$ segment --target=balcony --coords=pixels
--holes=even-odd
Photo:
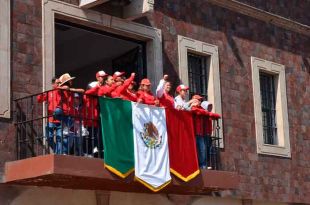
[[[94,113],[90,110],[99,104],[96,96],[88,96],[81,94],[70,93],[74,103],[77,105],[83,104],[86,97],[91,99],[83,111],[84,115],[73,113],[67,114],[78,124],[67,131],[61,120],[60,123],[61,135],[58,143],[63,149],[57,149],[56,128],[50,133],[48,129],[50,120],[54,117],[50,111],[51,105],[46,104],[53,91],[48,91],[40,94],[33,95],[15,100],[15,118],[17,150],[17,161],[6,162],[5,169],[4,182],[8,184],[59,187],[73,189],[104,190],[134,192],[151,192],[145,187],[134,179],[134,173],[123,179],[122,179],[104,168],[104,149],[102,148],[100,140],[96,143],[96,139],[94,130],[99,119],[92,114],[86,113]],[[219,135],[218,121],[215,119],[213,123],[216,128],[212,133],[212,147],[208,166],[212,168],[211,170],[201,170],[199,175],[187,182],[184,182],[171,174],[172,178],[172,182],[165,188],[160,191],[164,193],[185,194],[206,194],[216,191],[232,189],[237,189],[239,179],[238,174],[221,170],[220,162]],[[70,135],[70,140],[66,141]],[[63,148],[65,145],[67,149]]]

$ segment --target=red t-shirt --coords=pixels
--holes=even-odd
[[[174,98],[170,95],[169,94],[164,92],[162,96],[159,99],[160,106],[167,108],[174,108]]]
[[[141,90],[137,92],[138,100],[142,100],[142,103],[150,105],[155,105],[155,102],[156,98],[151,94],[153,93],[149,92],[142,91]]]
[[[54,120],[53,116],[52,116],[55,110],[58,106],[60,103],[61,99],[60,94],[58,89],[54,89],[54,90],[49,91],[46,93],[41,94],[37,96],[37,101],[40,103],[47,101],[48,105],[48,114],[49,116],[48,121],[54,123],[58,123],[61,121],[55,120]]]

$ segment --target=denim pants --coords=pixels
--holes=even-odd
[[[49,146],[52,148],[54,153],[57,154],[68,154],[68,138],[64,136],[63,135],[63,139],[61,139],[62,135],[62,127],[61,123],[55,123],[49,122],[47,128],[47,132],[48,136],[47,138]],[[54,131],[56,131],[56,142],[55,144],[54,137]]]
[[[62,109],[60,108],[56,108],[54,111],[53,115],[54,119],[58,120],[63,122],[64,126],[67,126],[69,128],[73,126],[73,121],[70,116],[65,115]]]
[[[208,136],[203,136],[197,135],[196,137],[196,141],[197,153],[199,165],[200,168],[206,168],[208,164],[206,163],[210,162],[210,152],[212,141],[211,143],[211,138]]]

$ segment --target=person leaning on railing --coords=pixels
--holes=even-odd
[[[103,70],[96,72],[96,79],[97,81],[92,82],[92,84],[85,92],[85,94],[91,95],[98,96],[98,92],[101,87],[103,86],[106,79],[108,75],[109,74],[106,74]]]
[[[39,95],[37,97],[37,101],[40,103],[47,102],[48,106],[48,123],[46,127],[47,140],[49,147],[51,147],[52,148],[54,153],[59,154],[61,153],[61,145],[59,144],[62,130],[61,124],[60,120],[55,119],[53,115],[56,109],[60,102],[61,98],[59,94],[59,90],[57,88],[60,82],[55,76],[52,80],[52,86],[53,90],[47,92]],[[55,145],[54,138],[54,130],[56,133],[56,138],[57,142]]]
[[[54,119],[61,121],[62,123],[63,132],[67,135],[68,131],[73,125],[74,120],[72,114],[72,110],[74,109],[74,105],[73,94],[76,93],[84,93],[84,89],[78,88],[72,88],[72,84],[73,84],[72,80],[76,78],[75,77],[71,77],[68,73],[66,73],[59,77],[60,84],[57,88],[59,92],[60,99],[61,99],[55,110],[53,114],[54,115]],[[63,144],[61,152],[61,153],[66,154],[68,154],[68,140],[66,136],[62,138]]]
[[[201,105],[201,103],[203,99],[204,98],[198,95],[194,95],[192,98],[193,102],[191,105],[191,111],[193,112],[194,116],[194,127],[196,138],[197,151],[199,166],[200,168],[204,169],[206,168],[208,164],[208,160],[210,160],[210,151],[212,140],[211,142],[212,126],[212,120],[220,118],[220,114],[213,113],[211,112],[212,108],[209,108],[209,110],[205,110]],[[208,167],[209,170],[212,167]]]
[[[178,94],[174,99],[175,102],[174,103],[175,108],[179,110],[190,110],[191,104],[196,100],[194,99],[189,100],[191,101],[186,102],[186,100],[185,100],[188,93],[189,87],[182,84],[176,88],[176,93]]]

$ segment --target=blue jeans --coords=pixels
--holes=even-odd
[[[61,140],[62,134],[62,127],[61,123],[55,123],[49,122],[47,128],[46,126],[48,136],[47,137],[48,143],[49,145],[53,150],[55,154],[68,154],[68,138],[64,136],[63,135],[63,140]],[[54,131],[56,131],[56,142],[55,144],[54,137]]]
[[[210,152],[212,142],[210,137],[208,136],[201,136],[197,135],[196,138],[197,153],[199,165],[200,168],[206,168],[207,166],[207,162],[210,162],[210,157],[211,159]]]
[[[73,126],[73,121],[71,117],[66,115],[64,115],[64,113],[62,109],[60,108],[56,108],[54,111],[53,115],[54,119],[61,121],[65,124],[63,125],[66,126],[69,128]]]

